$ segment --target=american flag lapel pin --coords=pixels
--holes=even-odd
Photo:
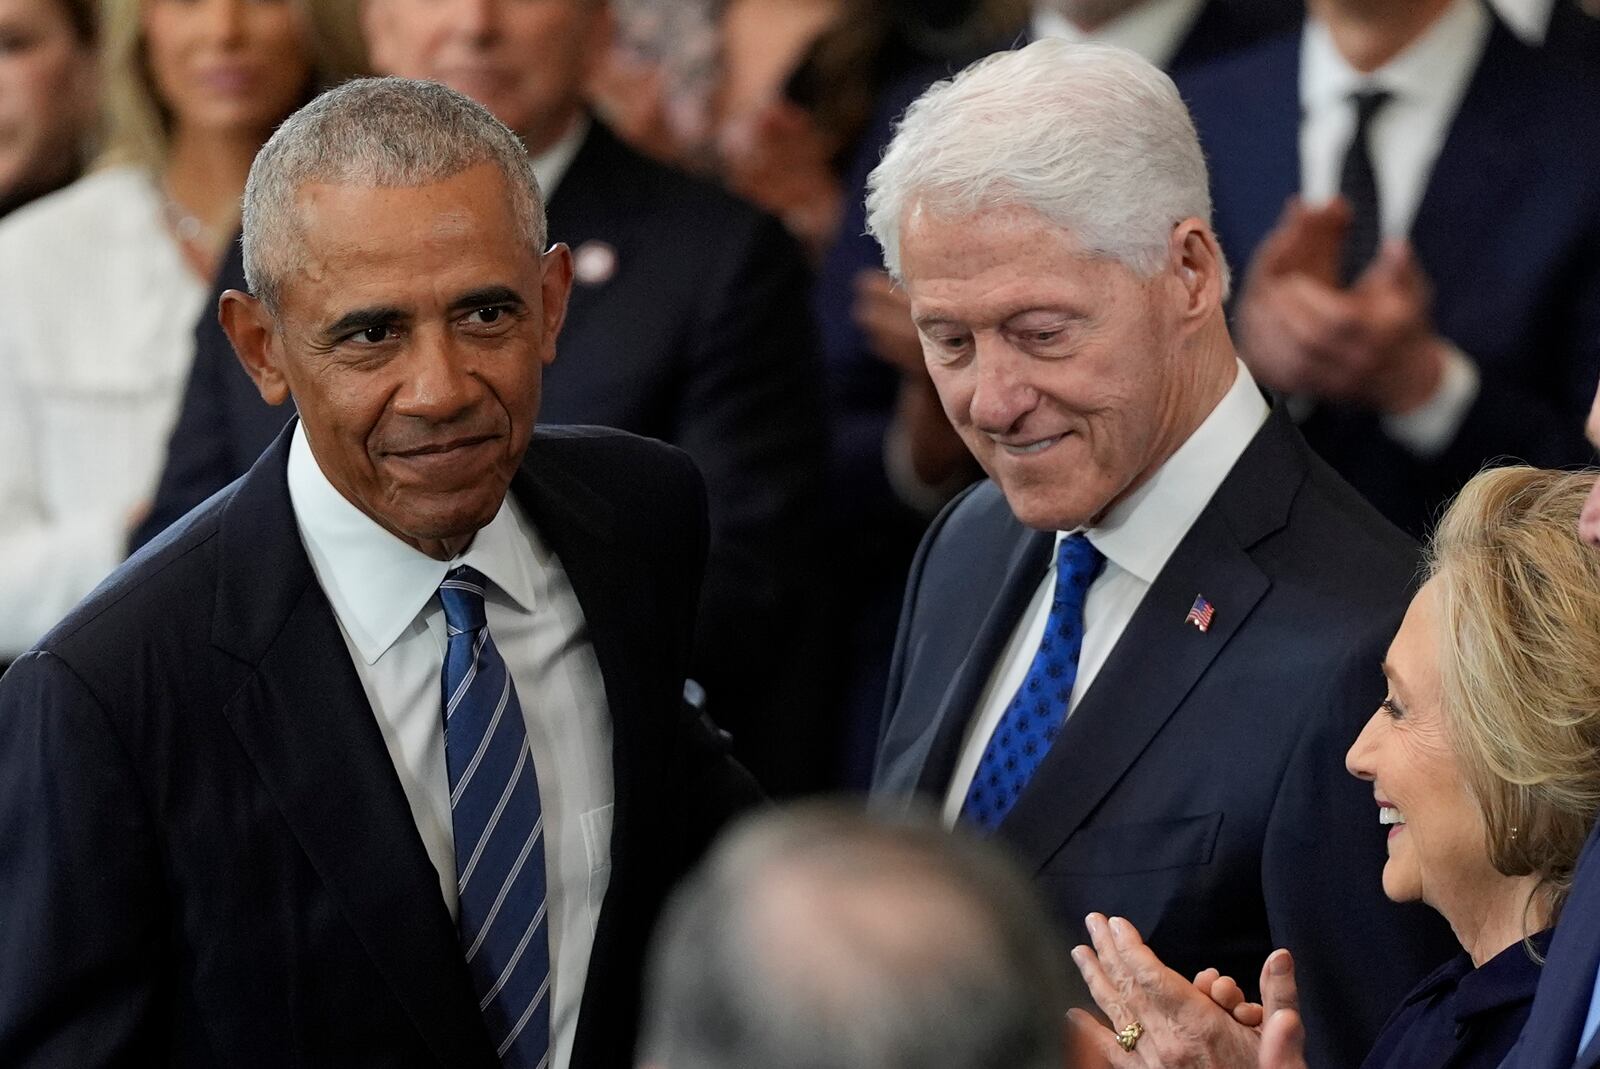
[[[1202,633],[1208,632],[1214,616],[1214,606],[1202,595],[1197,595],[1185,619],[1185,623],[1193,626]]]

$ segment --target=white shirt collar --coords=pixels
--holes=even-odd
[[[1536,48],[1544,43],[1552,20],[1556,0],[1490,0],[1496,12],[1525,43]]]
[[[310,447],[302,425],[295,423],[287,467],[288,489],[299,532],[318,580],[344,630],[369,666],[378,660],[427,606],[448,571],[463,564],[477,568],[519,610],[532,613],[542,584],[540,570],[529,551],[529,531],[508,496],[491,522],[478,531],[466,551],[451,561],[437,561],[401,541],[353,505],[328,481]]]
[[[1109,512],[1101,523],[1086,531],[1087,538],[1108,560],[1147,583],[1152,583],[1265,421],[1270,410],[1245,364],[1236,361],[1236,377],[1232,386],[1196,430],[1148,480]],[[1068,533],[1059,532],[1058,542]]]
[[[551,199],[588,133],[591,123],[587,115],[580,115],[565,134],[550,146],[545,152],[532,156],[530,161],[539,184],[545,204]]]
[[[1033,39],[1058,38],[1076,43],[1093,42],[1127,48],[1159,67],[1167,67],[1199,16],[1205,0],[1148,0],[1090,32],[1083,31],[1048,3],[1035,2],[1032,7],[1031,28]]]
[[[1477,0],[1455,0],[1422,35],[1387,63],[1369,74],[1355,70],[1338,50],[1326,25],[1312,16],[1307,19],[1301,47],[1300,100],[1308,112],[1336,107],[1347,107],[1350,93],[1376,87],[1391,92],[1398,102],[1453,114],[1479,59],[1492,24],[1490,15]]]

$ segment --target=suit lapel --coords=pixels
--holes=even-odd
[[[296,530],[285,475],[291,424],[249,472],[225,508],[219,526],[218,585],[212,642],[257,669],[223,711],[287,824],[350,925],[437,1058],[450,1066],[494,1063],[453,925],[439,892],[437,874],[426,854],[400,783],[330,607],[315,579]]]
[[[1005,572],[998,594],[975,633],[968,652],[957,665],[931,723],[933,729],[926,737],[925,753],[919,763],[914,752],[907,755],[922,768],[916,782],[917,793],[941,795],[949,785],[968,725],[977,713],[977,704],[1000,656],[1047,569],[1054,535],[1019,527],[1020,535],[1009,551]]]
[[[1305,473],[1295,454],[1292,429],[1282,413],[1273,413],[1156,578],[1111,653],[998,832],[1018,850],[1025,864],[1040,869],[1132,766],[1227,646],[1271,584],[1249,555],[1250,546],[1285,524],[1289,505]],[[1215,618],[1204,633],[1185,620],[1198,594],[1215,606]]]

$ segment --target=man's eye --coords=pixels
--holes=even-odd
[[[475,325],[494,325],[503,319],[508,312],[506,308],[499,306],[489,306],[473,310],[467,315],[467,321]]]
[[[390,328],[383,326],[372,326],[359,331],[353,336],[354,340],[366,344],[378,344],[386,340],[390,334]]]
[[[964,336],[956,335],[954,336],[927,336],[928,345],[927,350],[933,358],[942,363],[949,363],[958,360],[966,352],[968,339]]]

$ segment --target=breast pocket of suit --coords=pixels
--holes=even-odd
[[[1221,811],[1145,822],[1097,825],[1080,829],[1065,842],[1047,864],[1046,869],[1057,874],[1080,876],[1113,876],[1205,865],[1212,860],[1223,817]]]
[[[610,850],[613,824],[614,804],[608,804],[581,814],[580,819],[589,868],[587,903],[591,922],[597,921],[608,887],[611,871],[611,859]]]

